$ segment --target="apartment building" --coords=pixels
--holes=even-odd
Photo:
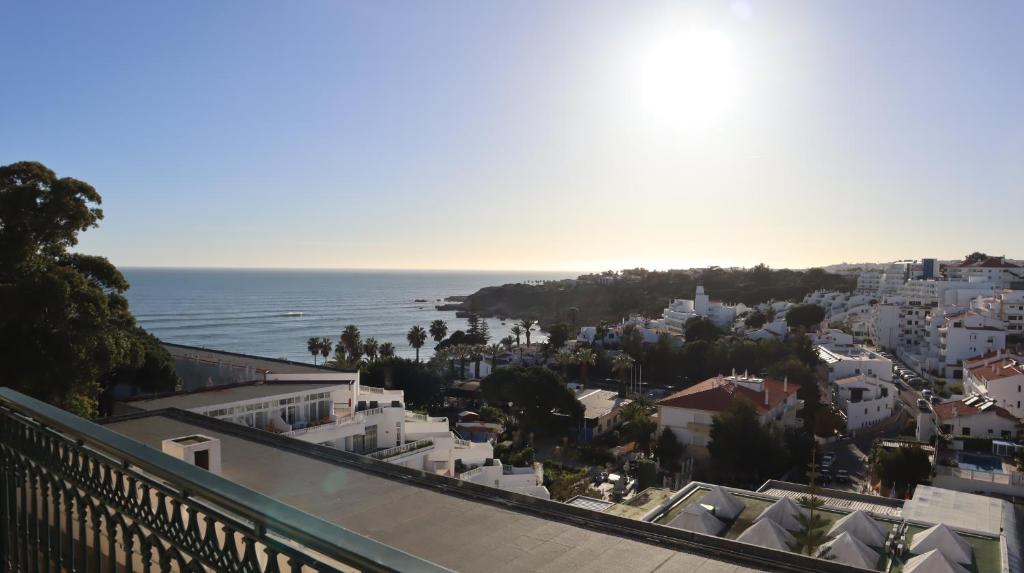
[[[1007,335],[1024,335],[1024,290],[1017,290],[1001,289],[987,296],[981,295],[970,301],[970,309],[985,317],[1003,322],[1007,331]]]
[[[1007,261],[1004,257],[989,257],[984,260],[971,263],[962,263],[958,265],[951,265],[947,270],[948,277],[952,280],[972,280],[997,284],[1001,288],[1024,288],[1024,267],[1016,263]]]
[[[1006,348],[1006,331],[1001,320],[989,318],[971,310],[962,310],[945,315],[937,329],[938,337],[938,371],[947,378],[961,379],[963,375],[963,360],[995,351],[1000,351]]]
[[[745,399],[754,405],[762,424],[778,423],[788,427],[797,425],[796,413],[799,408],[799,401],[796,395],[800,385],[771,379],[754,377],[747,374],[738,375],[734,372],[731,376],[716,376],[657,401],[659,433],[667,429],[673,432],[679,441],[687,447],[687,453],[697,459],[706,458],[711,426],[714,416],[728,409],[738,400]]]
[[[1022,357],[1004,352],[992,352],[964,361],[964,394],[976,394],[992,400],[997,405],[1005,409],[1019,419],[1024,420],[1024,361]]]
[[[724,328],[732,325],[738,315],[749,310],[743,303],[736,305],[729,305],[717,300],[711,300],[702,285],[697,285],[694,299],[673,299],[664,310],[661,319],[655,321],[657,327],[661,327],[676,333],[682,333],[688,320],[697,317],[707,318],[717,325]]]
[[[858,430],[867,428],[887,419],[895,413],[896,388],[892,383],[883,381],[875,377],[863,374],[859,374],[854,376],[838,379],[832,383],[833,401],[846,417],[848,430]]]
[[[843,347],[820,345],[815,346],[815,350],[828,369],[830,382],[859,375],[863,375],[886,382],[892,382],[892,361],[871,350],[861,346]]]
[[[340,450],[357,453],[412,469],[461,479],[461,475],[494,462],[493,446],[487,442],[474,442],[463,439],[450,430],[448,419],[411,412],[405,409],[404,392],[361,385],[358,372],[302,374],[265,374],[266,381],[121,403],[118,408],[121,413],[142,410],[149,411],[176,408],[280,435],[304,442],[328,446]],[[528,473],[516,472],[505,466],[500,476],[487,482],[500,488],[545,498],[549,495],[532,467]]]

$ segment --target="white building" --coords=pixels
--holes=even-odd
[[[627,398],[620,397],[617,392],[597,389],[581,389],[575,392],[577,401],[584,407],[583,419],[587,429],[588,437],[596,437],[612,429],[620,422],[622,409],[633,401]]]
[[[990,257],[984,260],[969,264],[952,265],[946,270],[950,280],[971,280],[994,283],[1001,288],[1019,288],[1024,282],[1024,267],[1014,263],[1006,261],[1004,257]]]
[[[991,352],[1006,349],[1006,331],[1001,320],[989,318],[973,311],[958,311],[945,316],[937,331],[939,338],[938,368],[944,377],[958,379],[964,377],[962,364],[964,360]]]
[[[879,293],[883,271],[876,269],[872,269],[863,272],[858,276],[856,289],[858,293],[870,294],[873,295]]]
[[[1011,290],[1005,289],[996,291],[988,296],[979,296],[970,302],[970,308],[981,315],[994,320],[998,320],[1004,323],[1008,335],[1024,334],[1024,290]]]
[[[833,384],[833,392],[834,402],[846,416],[848,429],[857,430],[869,427],[887,419],[895,413],[895,401],[897,393],[895,386],[891,383],[882,381],[877,378],[860,374],[853,376],[836,380]]]
[[[800,406],[797,397],[798,385],[776,380],[758,378],[744,374],[740,376],[734,373],[730,376],[716,376],[657,401],[659,434],[666,429],[673,432],[681,444],[686,446],[688,454],[698,459],[708,457],[707,448],[713,417],[729,408],[737,399],[748,399],[755,407],[763,425],[775,423],[792,427],[798,424],[796,413]]]
[[[707,318],[720,327],[730,327],[735,320],[737,315],[749,310],[744,304],[728,305],[720,301],[711,300],[709,295],[705,293],[703,285],[698,285],[696,288],[695,299],[673,299],[668,307],[664,309],[662,318],[656,322],[656,327],[661,327],[676,333],[682,333],[688,320],[697,317]]]
[[[972,396],[965,399],[943,403],[935,406],[933,412],[935,424],[943,434],[951,438],[973,438],[1016,439],[1020,434],[1020,421],[1003,408],[991,401],[979,396]]]
[[[892,361],[869,349],[858,346],[844,348],[819,345],[814,348],[818,355],[826,365],[828,369],[830,382],[855,376],[862,374],[886,382],[892,382]]]
[[[975,394],[989,398],[1019,419],[1024,420],[1024,373],[1024,361],[1022,357],[1001,352],[994,352],[964,361],[964,394]]]
[[[357,373],[267,374],[265,382],[255,383],[123,403],[128,409],[155,410],[174,407],[282,435],[298,440],[357,453],[406,467],[446,476],[455,477],[482,466],[494,457],[491,443],[465,441],[451,431],[447,418],[427,416],[405,410],[404,392],[360,385],[358,372]],[[524,485],[525,475],[537,476],[532,468],[526,473],[502,469],[502,478],[497,480],[500,487],[548,498],[541,479],[531,486]]]

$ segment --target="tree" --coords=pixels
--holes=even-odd
[[[643,344],[643,336],[635,325],[629,324],[623,328],[620,344],[621,348],[630,355],[638,358],[642,358],[644,349]]]
[[[616,356],[612,363],[612,371],[618,373],[620,383],[619,394],[620,397],[624,397],[627,391],[625,379],[627,370],[631,369],[633,367],[634,361],[627,353],[623,352]]]
[[[490,332],[488,323],[486,319],[481,319],[479,327],[476,334],[479,339],[481,344],[487,343],[490,339]]]
[[[531,339],[531,335],[535,321],[528,319],[522,319],[518,326],[522,329],[522,333],[525,335],[527,347],[528,345],[529,347]]]
[[[361,335],[357,326],[351,324],[347,325],[340,336],[340,342],[339,346],[347,353],[348,360],[353,363],[357,362],[361,356],[362,352]]]
[[[316,365],[316,359],[320,353],[320,339],[317,337],[310,337],[307,341],[307,350],[312,354],[314,361],[314,365]]]
[[[511,366],[494,371],[482,381],[481,388],[488,403],[494,405],[504,405],[512,403],[512,411],[520,421],[521,427],[528,432],[547,433],[565,429],[576,424],[582,419],[583,408],[558,374],[545,367],[533,366],[529,367]]]
[[[474,378],[479,379],[480,377],[480,365],[484,355],[484,345],[473,345],[469,347],[469,357],[474,363]]]
[[[500,341],[501,345],[505,348],[506,351],[510,351],[512,349],[515,339],[511,336],[506,336]]]
[[[971,264],[986,261],[989,257],[987,254],[977,251],[970,254],[965,257],[964,264]]]
[[[321,355],[325,362],[332,351],[333,345],[331,341],[328,337],[320,337],[319,340],[318,349]]]
[[[767,319],[766,315],[759,310],[753,310],[744,320],[744,325],[750,328],[761,328],[766,323]]]
[[[571,333],[569,325],[562,323],[558,323],[548,328],[549,335],[547,343],[549,348],[552,350],[559,350],[571,337]]]
[[[880,450],[874,458],[873,470],[881,481],[895,486],[898,492],[908,493],[919,483],[928,479],[931,472],[931,465],[927,454],[920,446],[907,446],[889,450]]]
[[[432,407],[437,405],[443,400],[444,382],[438,374],[431,368],[424,368],[422,364],[408,359],[395,357],[376,361],[367,365],[364,382],[368,385],[403,390],[405,399],[407,405],[425,407]]]
[[[103,385],[126,384],[137,389],[144,385],[154,390],[173,390],[179,382],[173,370],[171,357],[157,341],[136,325],[124,295],[129,285],[120,272],[106,258],[70,252],[78,242],[78,234],[96,226],[103,217],[100,195],[90,184],[70,178],[58,178],[54,172],[37,162],[21,162],[0,167],[0,378],[1,384],[85,416],[94,416],[98,411],[98,399]],[[138,375],[155,376],[149,380],[139,380]]]
[[[636,442],[638,449],[643,452],[649,452],[652,434],[657,430],[657,422],[651,418],[652,408],[649,402],[639,399],[626,405],[622,411],[622,434],[630,441]]]
[[[558,365],[561,366],[563,378],[568,379],[568,367],[576,363],[576,357],[575,353],[567,349],[563,349],[558,351],[555,356],[555,360]]]
[[[680,468],[682,456],[684,452],[684,447],[672,431],[666,427],[662,432],[658,439],[655,449],[655,455],[664,468],[674,471]]]
[[[395,356],[395,350],[394,345],[390,342],[383,342],[380,346],[378,351],[381,358],[391,358]]]
[[[730,407],[713,418],[709,437],[708,450],[714,471],[726,484],[740,487],[763,483],[767,479],[779,475],[787,466],[787,457],[780,435],[762,425],[754,404],[742,397],[734,400]]]
[[[419,360],[419,351],[425,343],[427,336],[426,331],[421,326],[418,325],[411,327],[406,336],[408,342],[411,347],[415,349],[415,359],[418,364]]]
[[[802,328],[806,330],[816,330],[816,328],[825,318],[825,309],[816,304],[800,304],[789,309],[785,317],[787,325],[794,328]]]
[[[709,319],[702,317],[695,317],[688,320],[684,326],[684,337],[687,342],[703,340],[711,342],[715,340],[720,336],[721,332]]]
[[[585,348],[580,348],[575,354],[576,363],[580,365],[580,372],[581,384],[586,387],[588,380],[587,371],[588,373],[588,366],[593,366],[596,362],[596,355],[591,349]]]
[[[809,470],[807,474],[810,479],[807,495],[801,496],[798,501],[805,511],[798,513],[796,519],[801,528],[792,534],[797,543],[792,547],[793,551],[807,555],[830,559],[830,554],[819,554],[819,548],[829,540],[827,532],[830,523],[823,515],[822,508],[824,501],[818,496],[820,489],[816,483],[819,476],[818,465],[812,461],[808,466]]]
[[[379,345],[376,339],[372,337],[368,337],[363,344],[363,351],[369,362],[373,362],[378,357]]]
[[[430,335],[435,342],[439,343],[444,339],[448,332],[448,327],[445,321],[440,319],[436,319],[431,322],[429,326],[429,331]]]
[[[485,350],[487,354],[490,358],[491,364],[491,370],[492,372],[496,369],[497,365],[497,356],[503,352],[503,346],[500,344],[491,344],[486,346]]]
[[[519,347],[521,342],[521,336],[523,333],[523,329],[518,325],[514,325],[510,330],[511,336],[514,336],[516,346]]]

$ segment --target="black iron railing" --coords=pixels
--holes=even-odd
[[[279,502],[47,404],[5,388],[0,388],[0,571],[210,571],[268,573],[275,572],[394,571],[440,572],[444,569]]]

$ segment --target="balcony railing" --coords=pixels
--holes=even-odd
[[[407,443],[367,454],[370,457],[380,460],[386,460],[415,451],[425,448],[434,446],[432,439],[423,439]]]
[[[296,509],[57,408],[5,388],[0,388],[0,571],[192,571],[255,572],[415,571],[440,572],[440,567]]]
[[[319,432],[341,428],[352,425],[357,425],[365,422],[365,415],[361,412],[350,416],[341,418],[322,424],[313,425],[283,433],[284,436],[295,437],[311,433]]]

